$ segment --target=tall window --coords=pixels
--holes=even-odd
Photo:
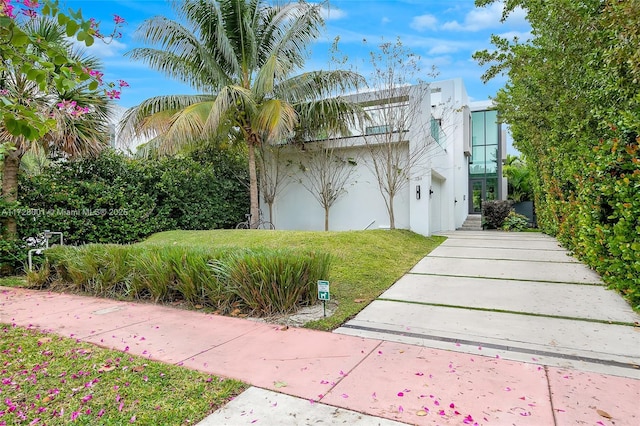
[[[469,208],[471,213],[480,213],[483,200],[493,200],[500,199],[500,180],[499,176],[500,168],[499,162],[501,157],[499,149],[500,126],[496,110],[472,112],[472,130],[471,153],[469,168]]]
[[[498,149],[499,143],[499,125],[497,119],[497,111],[480,111],[472,113],[472,152],[470,170],[470,178],[496,178],[496,186],[497,184],[497,179],[499,155]]]

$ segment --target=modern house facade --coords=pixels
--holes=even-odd
[[[501,177],[502,158],[504,154],[504,137],[496,112],[491,110],[490,103],[470,103],[461,78],[427,84],[351,95],[351,100],[361,104],[370,119],[353,124],[349,137],[327,136],[297,146],[283,147],[275,160],[285,172],[279,189],[270,209],[264,201],[261,210],[267,216],[271,212],[271,220],[278,229],[303,230],[324,230],[327,196],[335,197],[328,211],[328,229],[333,230],[358,230],[390,227],[389,192],[394,192],[393,207],[395,227],[425,235],[458,229],[470,213],[476,212],[480,200],[506,198],[506,184]],[[313,163],[321,152],[320,161],[325,161],[324,167]]]

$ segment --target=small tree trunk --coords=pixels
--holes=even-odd
[[[324,211],[325,209],[325,211],[324,230],[327,231],[329,230],[329,207],[325,206]]]
[[[389,207],[388,209],[390,225],[390,229],[395,229],[395,218],[394,209],[393,196],[390,196],[389,199],[389,204],[388,202]]]
[[[255,143],[249,139],[248,153],[249,171],[250,197],[250,210],[251,218],[250,229],[256,229],[259,219],[259,210],[258,187],[258,183],[256,166]]]
[[[18,174],[21,158],[13,153],[8,153],[4,156],[2,179],[2,196],[6,202],[13,202],[17,201],[18,183]],[[4,230],[3,231],[3,237],[7,239],[12,239],[17,238],[17,224],[14,216],[10,216],[3,219]]]
[[[273,218],[273,200],[272,200],[268,203],[269,215],[269,220],[275,227],[275,224]]]

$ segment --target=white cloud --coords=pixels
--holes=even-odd
[[[385,25],[386,24],[390,23],[391,21],[391,19],[387,18],[389,17],[386,17],[386,16],[381,19],[381,24]]]
[[[458,20],[449,21],[442,25],[442,29],[454,31],[468,31],[472,32],[490,28],[495,28],[501,25],[502,14],[504,7],[504,2],[496,2],[487,7],[475,8],[466,14],[461,24]],[[527,25],[526,19],[526,12],[522,9],[518,7],[510,14],[506,21],[509,25],[516,26]]]
[[[333,7],[324,7],[324,5],[321,9],[320,13],[324,20],[328,21],[333,20],[337,20],[345,18],[348,14],[343,10]]]
[[[440,55],[458,52],[462,47],[453,43],[449,43],[443,42],[445,43],[440,43],[428,50],[428,55]]]
[[[498,36],[506,39],[511,40],[517,37],[520,42],[524,42],[528,41],[532,39],[532,35],[530,31],[525,32],[517,31],[509,31],[511,32],[507,32],[499,34],[498,35]]]
[[[417,16],[411,20],[410,27],[418,31],[433,30],[437,29],[437,18],[430,14],[428,14]]]
[[[123,53],[127,48],[127,45],[121,42],[116,39],[111,40],[110,42],[106,43],[99,39],[95,39],[94,45],[87,47],[82,43],[75,40],[74,43],[77,47],[82,49],[89,54],[102,59],[117,57],[121,57]]]

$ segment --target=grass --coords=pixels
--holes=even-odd
[[[26,284],[26,280],[24,276],[10,276],[6,277],[0,277],[0,286],[9,287],[24,287]]]
[[[169,425],[195,424],[245,389],[246,385],[234,380],[222,379],[177,366],[164,364],[121,352],[103,349],[90,344],[46,333],[36,329],[0,324],[0,351],[3,361],[0,370],[0,393],[3,402],[0,411],[0,424],[60,425],[72,423],[81,424],[103,424],[107,425],[138,424]]]
[[[215,247],[276,248],[303,249],[331,253],[333,259],[329,277],[332,300],[337,301],[337,307],[332,316],[320,320],[307,323],[306,327],[323,330],[332,330],[351,318],[387,289],[422,258],[442,242],[444,237],[426,237],[404,230],[386,230],[327,232],[288,231],[234,230],[214,230],[210,231],[171,231],[155,234],[141,244],[169,246],[176,245]]]

